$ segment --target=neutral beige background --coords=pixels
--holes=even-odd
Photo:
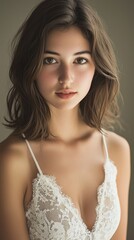
[[[133,110],[134,80],[133,73],[134,65],[133,67],[134,59],[134,29],[133,25],[134,21],[134,14],[133,16],[134,5],[133,0],[120,0],[116,1],[110,0],[87,0],[97,11],[103,20],[105,24],[106,28],[110,35],[113,42],[120,70],[120,76],[121,88],[124,100],[124,103],[120,105],[122,112],[122,120],[124,124],[124,130],[118,130],[118,132],[128,140],[131,146],[132,156],[132,175],[130,196],[129,213],[129,221],[128,236],[128,240],[133,240],[134,238],[133,220],[134,212],[134,205],[132,204],[134,201],[134,190],[133,192],[134,184],[133,170],[134,142],[134,114]],[[10,60],[10,46],[11,40],[19,27],[29,12],[34,6],[41,1],[35,0],[11,0],[13,1],[5,0],[0,0],[0,64],[0,141],[2,141],[11,131],[7,129],[2,125],[3,117],[6,113],[6,95],[8,91],[10,85],[9,81],[8,72]]]

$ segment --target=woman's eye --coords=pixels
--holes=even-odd
[[[87,59],[83,58],[78,58],[74,61],[76,62],[74,63],[81,64],[81,65],[87,63]]]
[[[51,57],[46,57],[48,58],[44,58],[43,63],[43,64],[50,65],[51,64],[55,64],[56,62],[56,60],[55,59]]]

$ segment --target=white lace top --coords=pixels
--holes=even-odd
[[[106,160],[104,165],[105,177],[104,181],[97,190],[97,195],[98,203],[96,207],[96,220],[92,230],[89,230],[81,217],[79,212],[77,208],[75,207],[71,198],[63,193],[61,187],[57,183],[55,177],[50,175],[44,175],[34,155],[29,142],[25,139],[27,145],[32,155],[34,161],[37,167],[39,172],[36,177],[33,181],[33,197],[26,210],[26,218],[30,239],[31,240],[110,240],[114,234],[119,224],[120,220],[120,207],[118,195],[117,191],[116,180],[117,171],[116,167],[113,162],[109,158],[105,137],[106,136],[102,135],[105,149],[106,153]],[[23,135],[24,139],[25,137],[24,133]]]

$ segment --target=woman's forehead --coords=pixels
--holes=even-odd
[[[45,49],[49,51],[50,50],[57,51],[55,50],[59,51],[63,49],[68,51],[72,49],[75,52],[83,51],[85,50],[90,51],[90,46],[89,42],[85,37],[80,28],[76,27],[77,26],[73,26],[65,29],[55,29],[50,32],[49,33],[46,40],[46,45]]]

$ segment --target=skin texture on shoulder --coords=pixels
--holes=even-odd
[[[27,186],[29,172],[28,161],[26,161],[26,153],[24,150],[24,145],[20,140],[13,137],[9,137],[0,144],[0,191],[1,195],[0,200],[0,239],[11,240],[29,240],[24,211],[24,198]]]
[[[127,234],[128,211],[129,188],[130,182],[130,148],[128,143],[127,140],[120,136],[112,132],[107,132],[107,140],[109,155],[110,159],[113,161],[117,168],[117,188],[119,196],[120,203],[121,209],[121,220],[118,228],[112,239],[112,240],[116,240],[120,239],[122,240],[126,240]]]

